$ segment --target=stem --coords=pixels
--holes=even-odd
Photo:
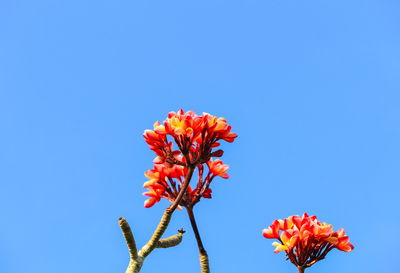
[[[203,245],[198,228],[196,222],[192,207],[186,207],[186,208],[191,224],[197,243],[200,255],[200,260],[201,272],[204,273],[210,273],[208,257],[208,255]]]
[[[304,267],[300,266],[298,266],[298,273],[304,273],[305,269]]]
[[[182,229],[180,229],[179,231],[178,229],[178,234],[174,235],[164,239],[160,239],[156,245],[156,248],[166,248],[173,247],[181,243],[182,239],[182,235],[186,232]]]
[[[195,170],[195,166],[191,165],[188,166],[188,171],[186,175],[185,180],[181,188],[179,193],[174,202],[167,210],[171,210],[171,215],[175,209],[176,209],[183,197],[185,195],[194,171]]]
[[[206,252],[203,245],[198,228],[196,222],[195,217],[193,211],[193,210],[194,209],[186,207],[187,211],[191,224],[192,228],[194,232],[197,243],[199,250],[200,253],[205,252]]]
[[[119,218],[119,224],[122,230],[123,234],[123,235],[126,241],[130,255],[130,259],[132,260],[136,260],[138,256],[137,254],[137,250],[136,245],[132,232],[128,223],[124,218]]]
[[[149,240],[141,249],[138,253],[138,255],[144,258],[146,257],[153,251],[161,237],[165,231],[170,221],[172,214],[168,209],[166,209],[158,225],[153,234]]]

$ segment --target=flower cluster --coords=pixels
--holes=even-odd
[[[305,212],[302,217],[298,215],[291,216],[283,220],[275,220],[269,228],[263,230],[263,237],[270,239],[276,239],[280,241],[272,243],[276,248],[274,252],[277,253],[281,251],[285,251],[288,258],[293,264],[299,267],[306,268],[312,265],[320,260],[324,259],[328,252],[334,248],[336,248],[342,251],[349,252],[355,248],[349,241],[349,237],[345,235],[344,229],[340,229],[335,232],[330,224],[319,222],[315,216],[308,216]]]
[[[228,168],[220,159],[213,160],[213,157],[220,157],[224,154],[221,149],[214,151],[212,150],[219,146],[221,140],[229,142],[233,142],[237,135],[231,132],[231,126],[227,124],[225,118],[218,118],[209,114],[204,113],[200,116],[191,111],[184,112],[182,109],[177,112],[169,112],[167,119],[163,123],[155,122],[153,130],[145,130],[143,135],[151,150],[153,150],[157,156],[154,160],[154,168],[146,172],[145,175],[149,180],[143,185],[149,191],[143,194],[151,198],[145,201],[145,207],[151,207],[163,197],[172,202],[173,202],[178,195],[183,184],[186,179],[190,179],[194,169],[198,169],[198,182],[194,189],[189,185],[186,193],[181,200],[180,205],[187,206],[192,206],[198,202],[201,197],[207,198],[211,198],[211,190],[209,187],[212,180],[217,176],[228,178],[229,176],[226,172]],[[205,176],[204,168],[206,164],[208,171]]]

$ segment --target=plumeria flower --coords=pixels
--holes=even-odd
[[[334,248],[347,252],[353,251],[354,247],[349,241],[349,237],[345,235],[344,228],[334,232],[332,225],[318,221],[316,216],[309,216],[306,212],[301,217],[298,215],[291,216],[283,220],[276,220],[266,229],[264,229],[262,233],[265,238],[279,240],[271,244],[275,247],[274,253],[285,251],[288,259],[302,272],[308,267],[321,260]]]
[[[229,174],[226,173],[227,169],[228,171],[229,166],[224,164],[221,160],[218,159],[214,161],[215,160],[210,159],[207,163],[207,165],[213,177],[218,176],[219,176],[226,179],[229,178]]]
[[[143,134],[145,140],[157,156],[153,161],[154,165],[153,169],[146,171],[145,175],[149,180],[142,185],[149,191],[143,194],[151,198],[145,201],[145,207],[150,207],[164,198],[172,202],[176,199],[188,173],[188,168],[196,168],[198,173],[197,183],[195,187],[189,186],[180,203],[181,206],[188,206],[192,207],[202,198],[211,198],[212,191],[209,185],[217,175],[225,179],[229,178],[227,171],[229,167],[220,160],[211,158],[223,156],[223,149],[213,150],[220,145],[220,141],[233,142],[237,135],[231,132],[231,127],[224,118],[219,118],[204,112],[201,116],[192,111],[186,111],[180,110],[176,113],[172,112],[169,113],[167,118],[163,123],[159,122],[154,123],[153,130],[145,130]]]

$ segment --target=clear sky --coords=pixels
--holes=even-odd
[[[224,160],[230,167],[231,180],[217,179],[213,182],[213,199],[202,201],[196,208],[200,228],[214,273],[251,272],[295,272],[295,268],[280,254],[273,254],[272,241],[261,237],[261,231],[275,219],[306,211],[339,228],[344,226],[356,248],[350,253],[334,251],[307,272],[331,273],[335,272],[398,273],[400,165],[400,71],[400,2],[395,0],[277,1],[220,1],[46,0],[1,0],[0,5],[0,208],[0,273],[99,273],[124,272],[128,261],[128,253],[116,220],[121,216],[127,218],[140,245],[148,239],[168,202],[163,201],[148,210],[143,207],[143,172],[151,167],[153,155],[140,135],[157,120],[163,121],[168,112],[181,108],[225,117],[239,136],[233,144],[224,144]],[[197,250],[187,217],[178,211],[165,235],[173,235],[179,227],[187,228],[183,243],[176,248],[154,251],[144,265],[142,273],[199,272]]]

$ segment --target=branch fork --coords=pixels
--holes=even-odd
[[[182,229],[178,230],[178,234],[162,239],[155,240],[157,236],[153,235],[151,239],[138,251],[136,245],[131,229],[127,221],[123,218],[119,218],[119,224],[121,228],[122,232],[127,244],[130,256],[130,261],[126,273],[138,273],[140,270],[146,257],[156,248],[167,248],[176,246],[180,244],[182,240],[183,234],[186,232]],[[162,220],[156,230],[162,229],[164,225],[168,225],[169,220],[168,217],[163,217],[167,214],[164,213]]]

